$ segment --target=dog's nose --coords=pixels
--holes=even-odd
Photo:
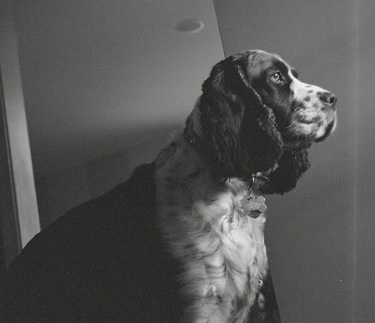
[[[337,101],[337,99],[336,95],[330,92],[326,91],[324,92],[319,92],[319,97],[322,102],[332,107],[334,106]]]

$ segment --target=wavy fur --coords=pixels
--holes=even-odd
[[[259,287],[259,279],[267,275],[267,260],[263,232],[265,220],[264,214],[255,219],[242,215],[240,200],[247,194],[247,184],[236,177],[227,182],[220,184],[211,177],[209,168],[199,159],[194,150],[183,138],[179,137],[172,141],[176,151],[166,159],[156,159],[156,178],[161,229],[169,242],[172,254],[181,261],[184,269],[181,277],[183,286],[182,290],[189,301],[184,321],[189,322],[210,322],[214,323],[235,322],[244,322],[256,297]]]

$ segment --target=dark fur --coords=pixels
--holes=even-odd
[[[221,178],[239,177],[244,178],[256,173],[266,171],[274,167],[275,163],[279,162],[279,167],[276,173],[270,177],[271,181],[262,190],[267,193],[284,193],[293,189],[301,175],[309,168],[308,155],[306,150],[309,146],[291,151],[283,152],[284,141],[275,119],[274,111],[264,103],[256,88],[264,87],[261,74],[257,79],[249,80],[246,74],[246,65],[247,55],[233,55],[214,66],[209,78],[203,84],[202,89],[203,93],[199,103],[201,119],[202,136],[195,134],[191,122],[191,117],[187,119],[185,131],[185,135],[195,146],[200,155],[207,159],[212,169],[214,176]],[[287,110],[288,101],[280,108]],[[275,96],[281,96],[281,93],[276,93]],[[287,92],[285,98],[291,95]],[[254,87],[250,82],[256,83]]]
[[[29,243],[9,269],[2,289],[5,295],[5,303],[3,303],[2,322],[167,322],[178,322],[183,311],[177,284],[171,281],[178,273],[178,266],[165,250],[165,244],[156,224],[154,164],[138,167],[129,181],[103,196],[73,209],[40,233]]]

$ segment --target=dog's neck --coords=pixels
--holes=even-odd
[[[231,177],[241,178],[244,182],[248,182],[250,186],[252,182],[253,184],[254,178],[256,178],[263,177],[268,178],[272,172],[274,172],[278,167],[278,162],[276,159],[274,166],[271,168],[267,170],[263,171],[254,170],[253,172],[247,170],[243,172],[243,176],[237,176],[239,175],[232,176],[230,175],[225,178],[223,178],[224,182],[226,180],[230,180]],[[199,156],[202,155],[201,149],[200,149],[195,137],[189,134],[189,132],[185,130],[182,135],[184,140],[189,144]]]

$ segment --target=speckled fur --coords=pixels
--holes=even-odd
[[[183,322],[188,323],[246,323],[259,290],[259,281],[268,271],[267,258],[263,232],[265,221],[265,215],[254,218],[245,215],[240,202],[247,193],[248,186],[244,179],[258,173],[269,176],[269,182],[260,188],[261,194],[284,193],[294,188],[299,178],[308,168],[307,150],[314,141],[324,140],[334,129],[336,120],[335,95],[320,88],[298,81],[296,71],[276,55],[257,50],[244,52],[227,58],[213,67],[209,77],[202,85],[202,94],[187,121],[183,133],[177,135],[155,161],[156,199],[161,230],[169,246],[171,254],[182,264],[183,272],[181,276],[182,292],[188,301]]]
[[[191,146],[181,136],[177,136],[156,161],[157,202],[159,206],[160,222],[161,228],[169,243],[172,254],[183,263],[184,272],[181,278],[183,282],[183,292],[190,304],[186,310],[184,322],[209,323],[244,322],[255,299],[259,286],[259,279],[267,272],[267,261],[263,230],[265,222],[264,214],[254,218],[242,215],[240,201],[247,192],[247,184],[235,177],[221,184],[211,179],[208,170]]]

